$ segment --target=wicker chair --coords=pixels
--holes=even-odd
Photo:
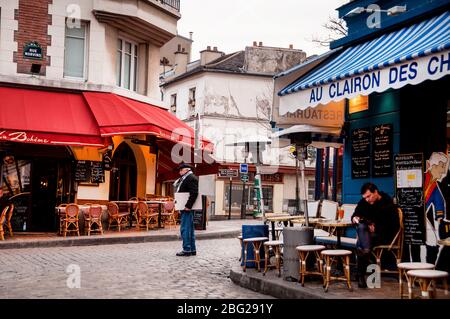
[[[10,204],[9,207],[9,209],[6,215],[5,225],[10,236],[13,237],[13,232],[11,223],[11,219],[13,214],[14,208],[15,207],[14,204]]]
[[[76,232],[78,236],[80,236],[79,227],[79,206],[76,204],[71,203],[73,204],[68,204],[65,208],[65,214],[63,232],[63,236],[66,237],[66,234],[72,232]],[[70,229],[71,226],[73,226],[73,229]]]
[[[131,213],[132,223],[133,221],[137,222],[137,202],[135,205],[134,203],[130,205],[132,205],[132,215]],[[138,202],[140,199],[137,197],[132,197],[128,199],[130,200],[128,201],[134,201]]]
[[[113,227],[117,227],[120,232],[121,228],[121,224],[123,223],[127,223],[129,220],[129,213],[127,212],[120,212],[117,204],[113,202],[108,202],[107,204],[108,216],[108,231],[113,225]]]
[[[404,229],[403,220],[403,214],[402,210],[398,207],[399,223],[399,229],[397,233],[392,241],[389,245],[381,245],[375,246],[372,250],[372,254],[375,256],[377,265],[381,268],[381,257],[385,251],[392,253],[396,259],[396,263],[399,264],[401,261],[403,250],[403,233]],[[396,273],[399,271],[383,270],[381,272],[388,273]]]
[[[6,206],[3,210],[1,214],[0,215],[0,238],[1,240],[5,240],[4,235],[4,229],[3,227],[5,223],[6,219],[6,215],[9,209],[9,206]]]
[[[85,216],[85,220],[87,225],[86,232],[89,237],[91,232],[99,232],[103,235],[102,218],[102,207],[99,205],[91,205],[89,209],[87,214]],[[93,227],[95,224],[97,228],[93,229]]]
[[[148,206],[146,202],[142,201],[139,201],[137,205],[137,216],[138,218],[137,227],[139,230],[144,227],[145,227],[147,231],[148,231],[152,224],[156,224],[157,223],[158,213],[154,211],[156,210],[153,208]]]
[[[164,203],[163,209],[163,213],[161,214],[164,224],[165,225],[172,226],[176,226],[177,223],[175,213],[175,206],[174,201],[168,201]]]

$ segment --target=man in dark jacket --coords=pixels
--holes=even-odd
[[[397,208],[394,204],[391,197],[384,192],[380,192],[375,184],[371,183],[367,183],[362,186],[361,191],[362,198],[355,209],[351,219],[357,230],[358,237],[357,242],[357,252],[358,284],[359,288],[367,288],[365,276],[367,268],[369,264],[371,251],[373,247],[377,245],[390,244],[395,236],[399,229],[399,218]]]
[[[178,193],[189,193],[189,197],[185,205],[185,209],[180,211],[181,215],[181,221],[180,230],[183,243],[183,250],[175,255],[180,256],[191,256],[196,255],[196,250],[194,228],[194,212],[192,208],[198,196],[198,178],[193,174],[191,165],[183,163],[179,165],[178,170],[181,177],[174,183],[175,190],[174,191]]]

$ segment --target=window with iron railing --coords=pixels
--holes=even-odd
[[[158,0],[160,3],[165,4],[177,10],[178,11],[180,11],[180,0]]]

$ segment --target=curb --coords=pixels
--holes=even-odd
[[[130,244],[154,242],[158,242],[177,241],[182,239],[179,234],[165,234],[163,235],[152,235],[134,236],[112,237],[86,237],[46,240],[24,241],[20,242],[20,241],[15,242],[13,241],[0,243],[0,250],[7,249],[39,248],[59,247],[82,246],[109,245],[120,244]],[[210,233],[196,233],[196,240],[204,240],[226,238],[234,238],[240,234],[240,230],[234,230],[232,231],[226,231]]]
[[[322,294],[314,292],[300,286],[295,282],[289,282],[284,280],[280,280],[280,277],[272,276],[269,272],[264,276],[258,272],[253,273],[255,269],[250,269],[250,272],[244,273],[240,267],[239,268],[235,268],[230,271],[230,278],[233,283],[247,289],[253,290],[262,294],[269,295],[281,299],[330,299],[339,298],[333,294],[328,294],[329,298],[326,297]]]

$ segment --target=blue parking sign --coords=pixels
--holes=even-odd
[[[244,174],[248,173],[248,164],[240,164],[240,171],[241,175],[242,173]]]

